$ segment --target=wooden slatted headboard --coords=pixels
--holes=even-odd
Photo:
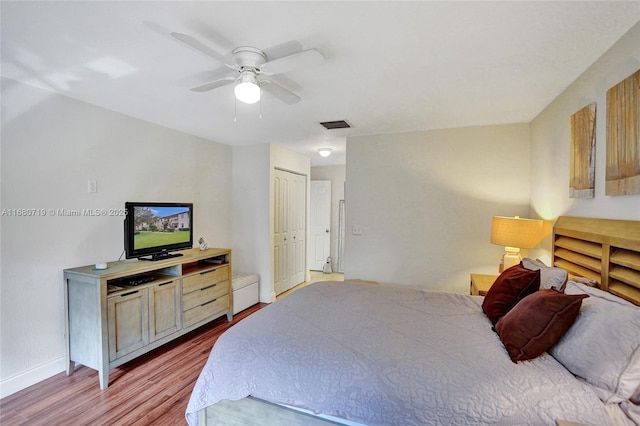
[[[582,218],[576,217],[560,216],[554,225],[553,246],[553,264],[564,269],[571,274],[587,278],[598,282],[603,290],[610,292],[634,303],[640,306],[640,221]]]

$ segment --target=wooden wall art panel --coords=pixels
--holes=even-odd
[[[571,144],[570,167],[570,198],[594,198],[595,174],[595,135],[596,103],[591,103],[580,110],[571,116]]]
[[[607,91],[607,130],[606,159],[606,180],[605,195],[619,195],[640,194],[640,69],[633,74]]]

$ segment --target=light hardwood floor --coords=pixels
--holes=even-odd
[[[109,386],[105,391],[100,391],[97,371],[79,365],[72,376],[60,373],[46,380],[0,400],[0,426],[33,425],[59,426],[106,425],[112,426],[173,425],[187,425],[184,416],[187,403],[196,380],[217,338],[230,327],[266,305],[258,304],[234,316],[233,322],[229,324],[224,316],[141,357],[112,370],[109,379]],[[301,284],[278,297],[283,297],[313,282],[328,280],[343,280],[342,274],[328,274],[312,271],[311,280]]]
[[[111,371],[108,389],[100,391],[97,371],[83,366],[76,367],[74,374],[68,377],[64,372],[0,400],[0,422],[1,426],[20,425],[46,425],[50,426],[69,425],[185,425],[184,414],[191,391],[215,341],[226,330],[252,313],[262,308],[265,304],[258,304],[234,316],[233,323],[228,323],[224,316],[149,353]]]

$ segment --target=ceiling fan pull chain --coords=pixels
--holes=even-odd
[[[234,123],[237,122],[237,100],[234,95]]]
[[[263,93],[262,88],[260,88],[260,92],[261,94],[259,102],[259,119],[262,119],[262,105]]]

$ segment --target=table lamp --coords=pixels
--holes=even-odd
[[[513,217],[494,216],[492,219],[491,234],[491,243],[498,245],[505,246],[505,251],[502,257],[499,268],[499,272],[517,264],[521,261],[520,250],[522,248],[529,249],[534,247],[539,243],[541,238],[543,221],[541,220],[521,218],[517,216]]]

